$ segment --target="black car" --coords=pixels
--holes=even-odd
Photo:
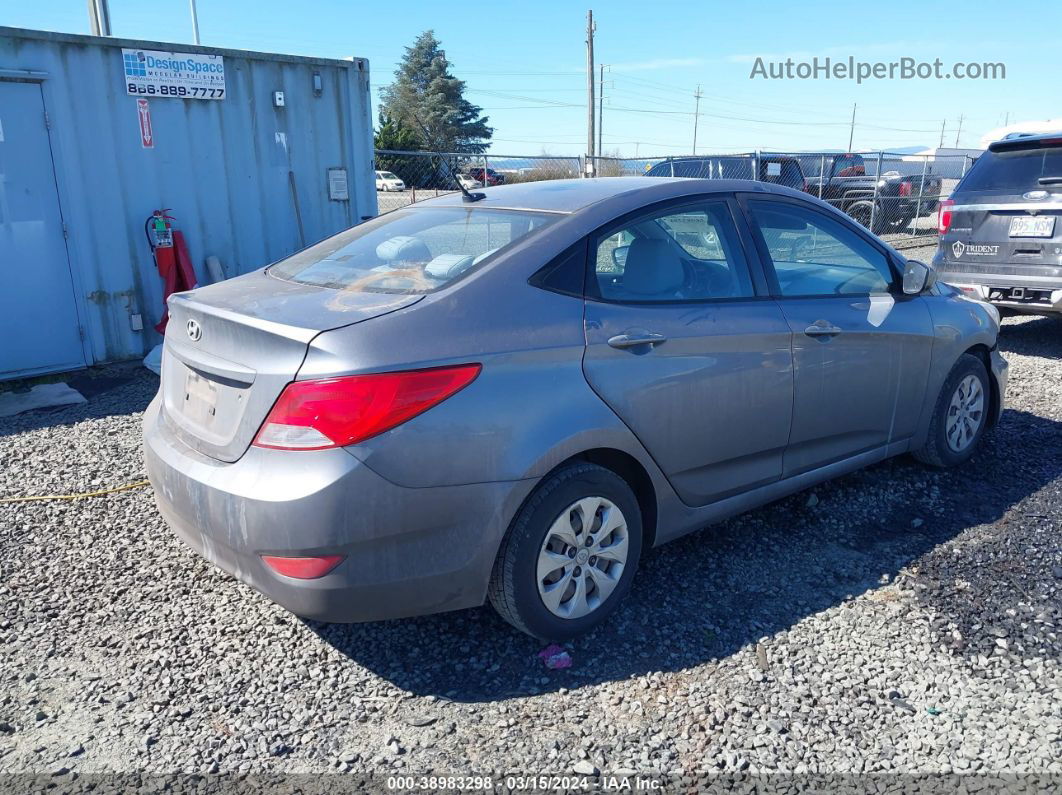
[[[859,153],[798,155],[806,182],[806,191],[834,205],[877,234],[899,231],[908,227],[916,218],[930,216],[937,210],[942,181],[938,175],[924,173],[903,175],[892,170],[877,175],[873,159],[868,174],[868,161]]]
[[[713,179],[750,179],[777,184],[799,190],[805,190],[805,180],[800,164],[795,157],[780,155],[760,155],[715,156],[670,158],[655,165],[646,172],[646,176],[657,177],[679,177]]]
[[[950,198],[941,203],[939,218],[940,241],[933,263],[944,280],[977,297],[991,301],[1006,310],[1032,314],[1062,314],[1062,206],[1062,132],[1010,138],[992,143],[957,185]]]

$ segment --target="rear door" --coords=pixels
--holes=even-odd
[[[1013,287],[1057,287],[1062,274],[1062,149],[1062,138],[1001,141],[977,160],[952,196],[951,223],[941,240],[942,270],[996,278],[978,279],[982,283]]]
[[[852,223],[797,200],[755,198],[751,195],[742,197],[773,292],[791,330],[795,377],[792,432],[784,462],[784,476],[791,476],[911,437],[916,427],[923,402],[933,338],[932,320],[923,299],[905,296],[896,287],[899,278],[887,252]]]
[[[662,207],[620,220],[591,237],[585,324],[587,346],[583,369],[590,385],[639,438],[686,503],[701,505],[781,478],[783,452],[789,436],[793,389],[789,328],[779,307],[768,296],[762,274],[751,270],[744,251],[752,242],[742,240],[735,225],[733,200],[713,198]]]

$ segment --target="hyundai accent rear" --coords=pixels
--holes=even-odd
[[[936,281],[929,265],[908,261],[834,207],[782,185],[744,180],[617,177],[521,183],[441,196],[361,224],[259,272],[171,297],[159,394],[145,413],[145,461],[160,511],[173,529],[203,556],[300,616],[335,622],[389,619],[491,604],[509,624],[538,638],[560,640],[587,632],[608,618],[630,589],[644,549],[836,476],[908,451],[934,467],[968,462],[1001,413],[1008,368],[997,349],[998,312]]]
[[[1062,313],[1062,175],[1062,132],[1049,135],[1015,137],[996,142],[979,158],[940,209],[940,244],[933,263],[939,270],[941,279],[962,289],[966,293],[1010,311],[1032,314]]]

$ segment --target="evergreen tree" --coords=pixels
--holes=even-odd
[[[466,100],[463,95],[465,84],[450,73],[450,64],[433,31],[428,30],[417,38],[412,47],[407,47],[402,63],[396,71],[394,82],[381,92],[381,114],[389,117],[415,133],[424,149],[447,152],[480,153],[486,150],[493,131],[479,107]]]
[[[377,151],[375,155],[375,166],[377,170],[389,171],[401,178],[408,187],[424,187],[425,175],[436,169],[429,159],[420,156],[400,155],[382,153],[378,150],[405,151],[416,151],[422,148],[421,142],[415,131],[381,110],[379,117],[379,125],[374,138],[374,147]]]
[[[420,139],[415,130],[405,125],[399,120],[381,111],[379,117],[379,125],[374,138],[374,148],[380,150],[411,151],[420,150],[422,147]]]

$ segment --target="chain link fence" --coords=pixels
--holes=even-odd
[[[495,185],[583,177],[645,176],[650,177],[670,176],[715,179],[748,179],[785,185],[817,197],[840,209],[899,248],[936,245],[938,203],[948,196],[973,162],[971,155],[942,153],[928,155],[881,152],[758,152],[639,158],[496,155],[378,150],[375,154],[379,211],[383,213],[428,198],[460,190],[459,184],[470,190]]]

